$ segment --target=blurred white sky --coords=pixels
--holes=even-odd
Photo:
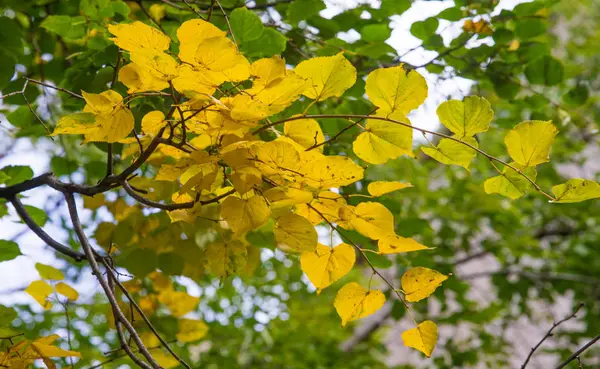
[[[41,312],[41,309],[26,292],[6,293],[26,286],[33,281],[40,278],[34,266],[36,262],[56,265],[60,265],[53,252],[30,231],[18,238],[18,243],[23,255],[13,260],[0,263],[0,304],[30,303]],[[422,69],[418,71],[425,76],[429,87],[429,95],[424,105],[409,115],[413,125],[424,128],[434,129],[440,124],[434,111],[438,105],[450,97],[459,99],[469,92],[472,82],[462,78],[452,78],[437,82],[435,76]],[[420,44],[420,40],[410,34],[410,25],[416,21],[423,20],[453,5],[453,1],[415,1],[411,8],[403,14],[392,18],[390,25],[394,32],[388,42],[401,55]],[[36,176],[49,171],[48,156],[39,154],[44,151],[43,142],[34,147],[26,140],[19,140],[13,152],[18,153],[0,159],[0,168],[9,165],[30,165],[33,169]],[[0,219],[0,239],[11,239],[25,229],[10,205],[11,216]],[[23,199],[23,203],[41,208],[47,207],[48,197],[56,194],[46,187],[25,193],[27,198]],[[351,0],[326,0],[328,7],[320,13],[326,17],[331,17],[342,11],[365,1]],[[64,206],[56,211],[43,229],[58,240],[64,240],[66,236],[65,231],[53,224],[60,224],[60,216],[67,214]],[[84,276],[77,288],[83,298],[92,296],[98,288],[97,284],[91,274]],[[419,65],[435,57],[436,53],[417,49],[402,59],[414,65]],[[448,21],[440,20],[440,30],[444,30],[441,34],[446,43],[458,34],[462,26],[461,21],[451,25]],[[502,0],[496,10],[513,8],[516,4],[529,1],[517,0]],[[89,211],[82,211],[81,216],[84,221],[89,217]],[[195,296],[197,288],[189,292]],[[378,0],[373,0],[369,3],[378,4]]]

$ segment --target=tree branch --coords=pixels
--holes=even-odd
[[[35,222],[30,216],[24,206],[18,198],[15,196],[9,199],[17,213],[26,225],[41,239],[49,246],[56,251],[74,259],[76,261],[80,261],[86,258],[84,254],[77,252],[55,240],[50,236],[39,226]]]
[[[561,369],[580,356],[583,352],[589,348],[598,341],[600,340],[600,334],[599,334],[586,344],[583,346],[562,363],[558,365],[555,369]]]
[[[553,336],[553,330],[563,323],[573,318],[575,318],[577,313],[584,305],[583,303],[580,303],[570,315],[554,323],[553,323],[552,327],[548,330],[544,337],[532,348],[521,367],[521,369],[524,369],[527,365],[535,352],[543,343],[549,337]]]
[[[160,365],[156,362],[145,346],[134,328],[124,315],[119,306],[116,298],[107,282],[104,279],[95,258],[93,250],[84,232],[79,218],[75,201],[72,193],[65,193],[65,197],[68,207],[69,212],[74,229],[85,253],[87,259],[93,272],[105,293],[108,299],[112,309],[117,319],[121,321],[142,354],[154,369],[161,369]],[[132,360],[136,361],[138,358],[133,355]]]

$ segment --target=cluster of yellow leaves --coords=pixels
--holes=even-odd
[[[6,368],[23,369],[28,368],[37,360],[42,360],[48,369],[56,369],[57,367],[51,358],[58,357],[82,357],[79,352],[64,350],[52,344],[60,337],[57,335],[49,335],[51,336],[42,337],[32,341],[25,339],[13,345],[5,352],[0,352],[0,367]]]
[[[45,265],[37,262],[35,266],[42,279],[34,281],[24,290],[32,297],[46,310],[50,309],[54,304],[48,298],[55,292],[65,297],[70,301],[74,301],[78,299],[79,295],[77,291],[67,284],[63,282],[59,282],[53,285],[50,284],[46,281],[59,281],[64,280],[64,276],[61,271],[51,266]]]
[[[262,227],[272,229],[278,247],[286,252],[299,253],[302,269],[319,293],[349,273],[355,263],[355,247],[347,244],[327,246],[320,244],[315,227],[322,223],[354,231],[376,242],[379,254],[394,254],[428,249],[417,241],[396,235],[393,214],[380,202],[366,201],[353,206],[332,189],[351,185],[363,179],[364,169],[347,156],[327,156],[322,153],[326,138],[318,122],[301,116],[290,119],[271,142],[260,141],[253,133],[262,120],[279,113],[301,98],[316,102],[340,96],[356,82],[356,69],[342,54],[305,60],[290,71],[281,57],[259,59],[250,64],[225,32],[204,20],[187,20],[177,31],[178,55],[170,51],[171,39],[160,31],[140,22],[108,26],[115,44],[128,53],[131,62],[119,70],[119,81],[129,88],[127,98],[111,90],[98,94],[82,93],[86,103],[84,112],[62,117],[53,134],[83,134],[86,141],[122,142],[129,144],[122,156],[132,156],[138,149],[137,137],[128,137],[134,126],[134,118],[127,105],[136,94],[169,89],[175,101],[167,115],[158,110],[147,113],[141,120],[143,136],[139,142],[143,147],[167,128],[170,136],[184,139],[187,150],[161,145],[147,161],[158,168],[153,180],[146,178],[145,188],[158,188],[155,183],[164,182],[175,185],[176,192],[169,192],[172,203],[195,202],[194,206],[169,212],[172,223],[193,223],[207,216],[206,207],[217,217],[213,226],[221,238],[218,242],[210,241],[195,260],[221,279],[245,270],[252,251],[245,235]],[[415,70],[408,71],[401,66],[373,70],[366,79],[366,94],[378,110],[370,117],[353,143],[355,155],[370,164],[381,164],[403,155],[413,156],[413,129],[407,115],[426,101],[428,90],[425,79]],[[454,134],[421,151],[439,162],[469,168],[478,148],[476,135],[487,131],[494,115],[488,100],[473,96],[443,103],[436,109],[440,122]],[[522,122],[506,136],[505,142],[515,170],[505,167],[500,176],[489,179],[484,186],[487,193],[498,193],[514,198],[521,196],[530,184],[522,173],[535,180],[535,166],[548,161],[549,148],[557,132],[551,122]],[[198,299],[173,289],[169,281],[155,271],[152,275],[157,291],[141,296],[140,304],[151,316],[162,303],[180,320],[179,341],[188,342],[201,338],[206,332],[205,323],[181,318],[197,306]],[[339,289],[334,304],[343,324],[375,313],[386,302],[385,293],[350,282]],[[417,267],[407,271],[400,279],[406,302],[417,302],[429,296],[448,277],[431,269]],[[592,181],[576,179],[552,188],[558,202],[574,202],[600,196],[600,185]],[[430,356],[437,341],[437,325],[426,320],[402,335],[405,344]],[[367,197],[377,197],[412,186],[406,182],[382,182],[369,183]],[[53,288],[44,281],[35,281],[27,290],[46,309],[52,305],[46,300]],[[486,23],[467,21],[465,31],[483,34],[487,32]],[[116,221],[131,217],[143,217],[139,210],[114,211]],[[159,225],[140,221],[135,223],[143,238]],[[171,243],[149,237],[162,253],[176,248]],[[70,298],[76,295],[59,284],[55,290]],[[103,222],[101,231],[112,234],[116,225]],[[158,8],[154,19],[162,18]]]

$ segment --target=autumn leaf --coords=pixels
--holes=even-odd
[[[42,280],[34,281],[24,290],[31,296],[46,310],[50,309],[54,305],[49,301],[47,300],[49,295],[53,293],[53,288],[49,284]]]
[[[353,143],[353,150],[359,158],[373,164],[383,164],[389,160],[394,159],[402,155],[414,156],[412,149],[412,141],[413,133],[411,128],[392,122],[372,119],[368,119],[365,128],[365,132],[361,133]],[[406,123],[410,125],[410,121],[403,115],[397,112],[379,111],[377,115]]]
[[[337,281],[349,272],[354,265],[356,257],[353,247],[343,243],[334,247],[326,246],[319,244],[314,252],[303,252],[300,259],[303,271],[316,288],[318,294],[325,288]]]
[[[509,164],[521,172],[518,172],[508,167],[504,167],[501,175],[487,179],[484,183],[484,191],[489,194],[496,193],[510,198],[514,200],[521,197],[526,194],[527,189],[531,187],[531,183],[523,176],[523,174],[535,181],[537,173],[534,167],[529,167],[525,168],[514,162]]]
[[[352,282],[343,286],[338,292],[334,301],[334,306],[338,314],[342,320],[342,327],[344,327],[348,322],[369,316],[381,308],[384,304],[386,299],[383,293],[377,290],[368,290],[357,283]]]
[[[275,239],[279,245],[292,251],[301,252],[312,252],[317,248],[318,236],[314,226],[304,217],[292,213],[288,213],[278,219],[274,229]]]
[[[308,85],[303,93],[306,96],[317,101],[321,101],[331,97],[339,97],[349,88],[355,83],[357,73],[354,67],[344,56],[342,51],[334,56],[326,57],[318,57],[306,60],[298,64],[294,70],[299,76],[308,80]]]
[[[48,280],[63,280],[64,278],[64,274],[59,270],[51,266],[39,263],[36,263],[35,266],[36,269],[42,278]]]
[[[431,295],[442,282],[449,278],[449,277],[431,269],[422,267],[416,267],[408,270],[404,273],[401,279],[401,283],[402,289],[408,302],[417,302]]]
[[[556,199],[552,202],[559,203],[572,203],[585,201],[591,199],[600,198],[600,184],[590,180],[576,178],[570,180],[563,184],[552,187],[552,191]]]
[[[474,147],[478,147],[477,141],[471,137],[464,137],[458,142],[445,137],[441,139],[437,146],[433,147],[421,147],[421,149],[424,153],[433,158],[441,163],[449,165],[457,165],[469,170],[472,161],[477,154],[475,150],[460,142],[465,142]]]
[[[376,197],[381,196],[388,193],[407,188],[412,187],[412,184],[406,182],[392,181],[389,182],[385,181],[376,181],[369,183],[367,189],[370,195]]]
[[[69,300],[74,301],[78,299],[79,295],[77,291],[73,288],[67,284],[62,282],[60,282],[55,286],[56,292],[68,298]]]
[[[430,357],[436,345],[438,337],[438,330],[437,325],[433,322],[428,320],[421,323],[415,328],[402,332],[402,338],[405,346],[414,348],[424,353],[428,357]]]
[[[558,131],[554,125],[549,121],[526,121],[519,124],[507,134],[504,141],[507,147],[509,155],[515,162],[523,167],[535,166],[549,161],[549,155],[550,147]]]
[[[178,319],[178,326],[179,330],[176,335],[177,341],[187,343],[197,341],[203,338],[207,334],[209,327],[204,322],[200,320],[186,319]]]
[[[466,136],[469,137],[479,133],[485,132],[489,129],[489,124],[494,117],[494,113],[489,102],[484,98],[476,96],[468,96],[463,101],[451,100],[444,102],[437,107],[437,114],[441,122],[460,139]]]
[[[392,214],[385,206],[380,203],[374,202],[363,202],[356,206],[354,213],[355,217],[351,221],[352,226],[360,233],[365,236],[375,240],[394,234],[394,218]]]
[[[244,267],[247,259],[247,255],[246,246],[241,241],[235,240],[222,243],[214,243],[207,246],[205,253],[208,267],[212,274],[225,278],[238,272]]]
[[[401,63],[399,66],[387,68],[380,68],[375,70],[368,75],[366,82],[366,93],[372,103],[379,107],[386,112],[394,113],[398,113],[402,116],[406,116],[409,112],[421,105],[426,99],[428,92],[426,81],[419,73],[413,70],[407,72]]]
[[[269,206],[263,197],[259,195],[255,195],[246,200],[234,197],[228,197],[221,206],[221,217],[227,222],[228,226],[232,229],[235,234],[240,235],[246,232],[260,227],[267,221],[271,213]]]
[[[407,238],[396,235],[390,235],[383,237],[378,240],[378,249],[380,254],[393,254],[407,252],[418,251],[428,249],[428,247],[423,245],[411,238]]]

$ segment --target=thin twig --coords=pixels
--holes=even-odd
[[[583,346],[574,353],[567,359],[562,363],[558,365],[555,369],[561,369],[577,358],[585,351],[593,345],[598,341],[600,340],[600,334],[599,334],[590,341]]]
[[[36,80],[31,78],[25,77],[23,78],[25,78],[30,82],[46,87],[59,91],[64,92],[74,97],[78,98],[83,99],[83,96],[63,88],[58,87]]]
[[[555,328],[556,328],[561,324],[571,319],[575,318],[577,313],[584,305],[583,303],[580,303],[570,315],[554,323],[544,336],[531,350],[529,354],[526,358],[521,367],[521,369],[524,369],[527,365],[535,352],[543,343],[549,337],[553,336],[553,332]]]

